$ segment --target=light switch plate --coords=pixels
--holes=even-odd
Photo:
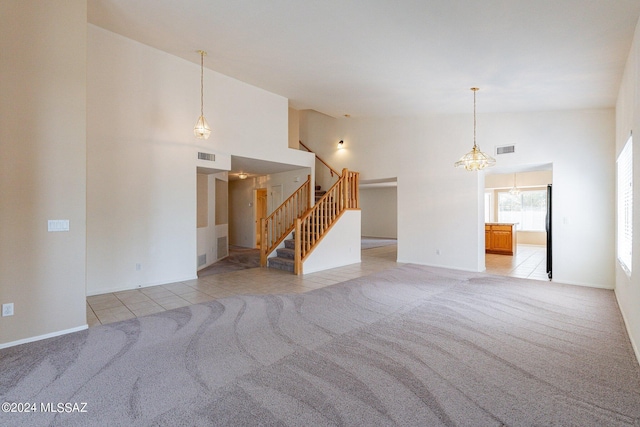
[[[14,304],[12,303],[4,303],[6,304],[2,304],[2,317],[11,316],[15,315],[14,314]]]
[[[69,231],[69,220],[48,220],[48,231],[51,232],[64,232]]]

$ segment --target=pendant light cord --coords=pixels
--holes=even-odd
[[[205,53],[204,51],[200,51],[201,57],[201,116],[203,116],[203,58]]]
[[[477,90],[480,90],[477,88],[472,88],[471,90],[473,91],[474,97],[474,148],[477,148],[476,139],[476,94]]]

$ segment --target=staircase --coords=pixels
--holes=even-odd
[[[295,240],[292,235],[292,238],[284,240],[285,247],[281,248],[276,248],[276,257],[272,257],[268,259],[268,267],[290,272],[294,273],[295,261]]]
[[[294,273],[295,255],[295,230],[289,239],[284,239],[284,247],[280,248],[276,248],[276,256],[268,258],[267,263],[268,263],[268,267],[290,272]],[[328,191],[322,191],[321,186],[317,185],[314,190],[315,200],[316,205]]]
[[[343,168],[343,173],[338,180],[329,190],[324,192],[320,188],[315,187],[315,198],[316,202],[312,207],[308,202],[311,198],[310,178],[279,207],[268,217],[261,222],[261,266],[289,271],[295,274],[302,274],[303,262],[345,211],[349,209],[359,209],[359,194],[358,190],[359,174]],[[276,257],[267,258],[275,249]]]
[[[319,203],[318,202],[326,193],[326,191],[322,191],[321,186],[317,185],[315,187],[315,203]]]

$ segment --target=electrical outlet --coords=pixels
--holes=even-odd
[[[136,271],[141,271],[142,269],[142,265],[140,263],[136,263],[135,267]]]
[[[14,314],[14,304],[12,303],[5,303],[7,304],[2,304],[2,316],[4,317],[9,316],[13,316]]]

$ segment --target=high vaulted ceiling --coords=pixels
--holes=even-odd
[[[88,22],[199,64],[198,49],[207,50],[206,67],[288,98],[294,108],[316,110],[335,117],[415,115],[434,112],[470,112],[473,96],[469,88],[478,85],[478,112],[504,112],[613,107],[636,24],[640,15],[640,0],[256,0],[89,0]]]

